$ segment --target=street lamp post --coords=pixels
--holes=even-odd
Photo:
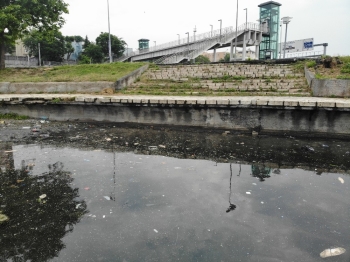
[[[196,25],[193,32],[194,32],[194,43],[196,40],[196,34],[195,36],[196,32]]]
[[[178,43],[180,46],[180,34],[176,34],[178,35]]]
[[[286,24],[285,39],[284,47],[284,51],[283,58],[285,58],[286,47],[287,37],[287,27],[292,18],[293,17],[284,17],[281,19],[283,22],[283,24]]]
[[[222,28],[222,19],[217,20],[220,21],[220,40],[221,42]]]
[[[280,46],[279,57],[281,60],[282,56],[282,24],[280,24]]]
[[[153,41],[155,46],[156,48],[156,41]]]
[[[38,43],[38,48],[39,58],[38,56],[39,62],[39,66],[41,66],[41,54],[40,43]]]
[[[189,57],[189,32],[184,33],[188,35],[188,40],[187,44],[188,54],[187,54]],[[189,59],[189,58],[188,57],[188,59]]]
[[[110,63],[112,63],[112,57],[111,46],[111,42],[110,29],[110,25],[109,10],[109,0],[107,0],[108,14],[108,23],[109,39],[109,44],[108,42],[109,46],[109,55]]]
[[[238,0],[235,2],[237,2],[236,17],[236,30],[235,45],[235,59],[237,59],[237,45],[238,29]]]
[[[247,29],[247,8],[242,9],[246,11],[246,20],[245,29]]]
[[[209,25],[211,26],[211,38],[213,35],[213,25]]]

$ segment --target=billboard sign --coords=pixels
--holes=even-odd
[[[307,38],[309,39],[304,39],[300,40],[290,41],[286,42],[286,49],[285,46],[283,41],[281,48],[283,53],[284,51],[284,47],[286,50],[286,53],[300,52],[313,50],[313,46],[314,42],[313,38]]]

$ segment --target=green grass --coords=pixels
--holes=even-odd
[[[113,81],[113,82],[146,64],[138,62],[132,63],[119,63],[93,64],[85,65],[63,66],[51,67],[29,68],[18,69],[8,68],[4,70],[0,70],[0,82],[80,82]]]
[[[0,119],[9,119],[20,120],[24,120],[29,118],[30,117],[26,116],[19,115],[15,113],[6,113],[4,114],[0,113]]]

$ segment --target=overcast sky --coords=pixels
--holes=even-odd
[[[125,1],[109,0],[111,33],[124,39],[129,47],[136,49],[140,38],[146,38],[150,40],[150,46],[154,45],[154,41],[159,44],[177,40],[179,33],[182,39],[186,37],[185,33],[189,31],[192,36],[195,25],[198,34],[210,31],[210,24],[214,25],[214,30],[220,27],[219,19],[222,19],[222,27],[236,26],[236,0],[222,0],[218,2],[182,0],[172,1],[150,0],[146,1],[134,0]],[[294,17],[288,27],[288,36],[287,41],[309,38],[314,38],[314,43],[329,43],[327,54],[332,55],[350,55],[350,0],[279,0],[281,17],[286,16]],[[107,0],[65,0],[69,5],[69,14],[65,15],[66,23],[62,29],[63,35],[79,35],[83,37],[87,35],[90,40],[94,41],[101,32],[108,32]],[[239,9],[238,26],[245,22],[245,13],[244,8],[248,8],[248,22],[255,22],[259,17],[259,10],[258,5],[267,1],[261,0],[239,0]],[[322,51],[322,46],[314,49]],[[283,39],[285,31],[285,26],[283,26]]]

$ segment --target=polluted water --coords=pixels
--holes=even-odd
[[[0,258],[5,261],[233,261],[321,261],[350,261],[350,255],[347,248],[350,242],[350,193],[348,180],[350,167],[350,142],[345,140],[264,136],[260,134],[248,135],[212,130],[185,129],[150,126],[119,126],[113,123],[107,124],[27,120],[7,122],[3,125],[0,134]],[[36,125],[37,132],[32,131]]]

